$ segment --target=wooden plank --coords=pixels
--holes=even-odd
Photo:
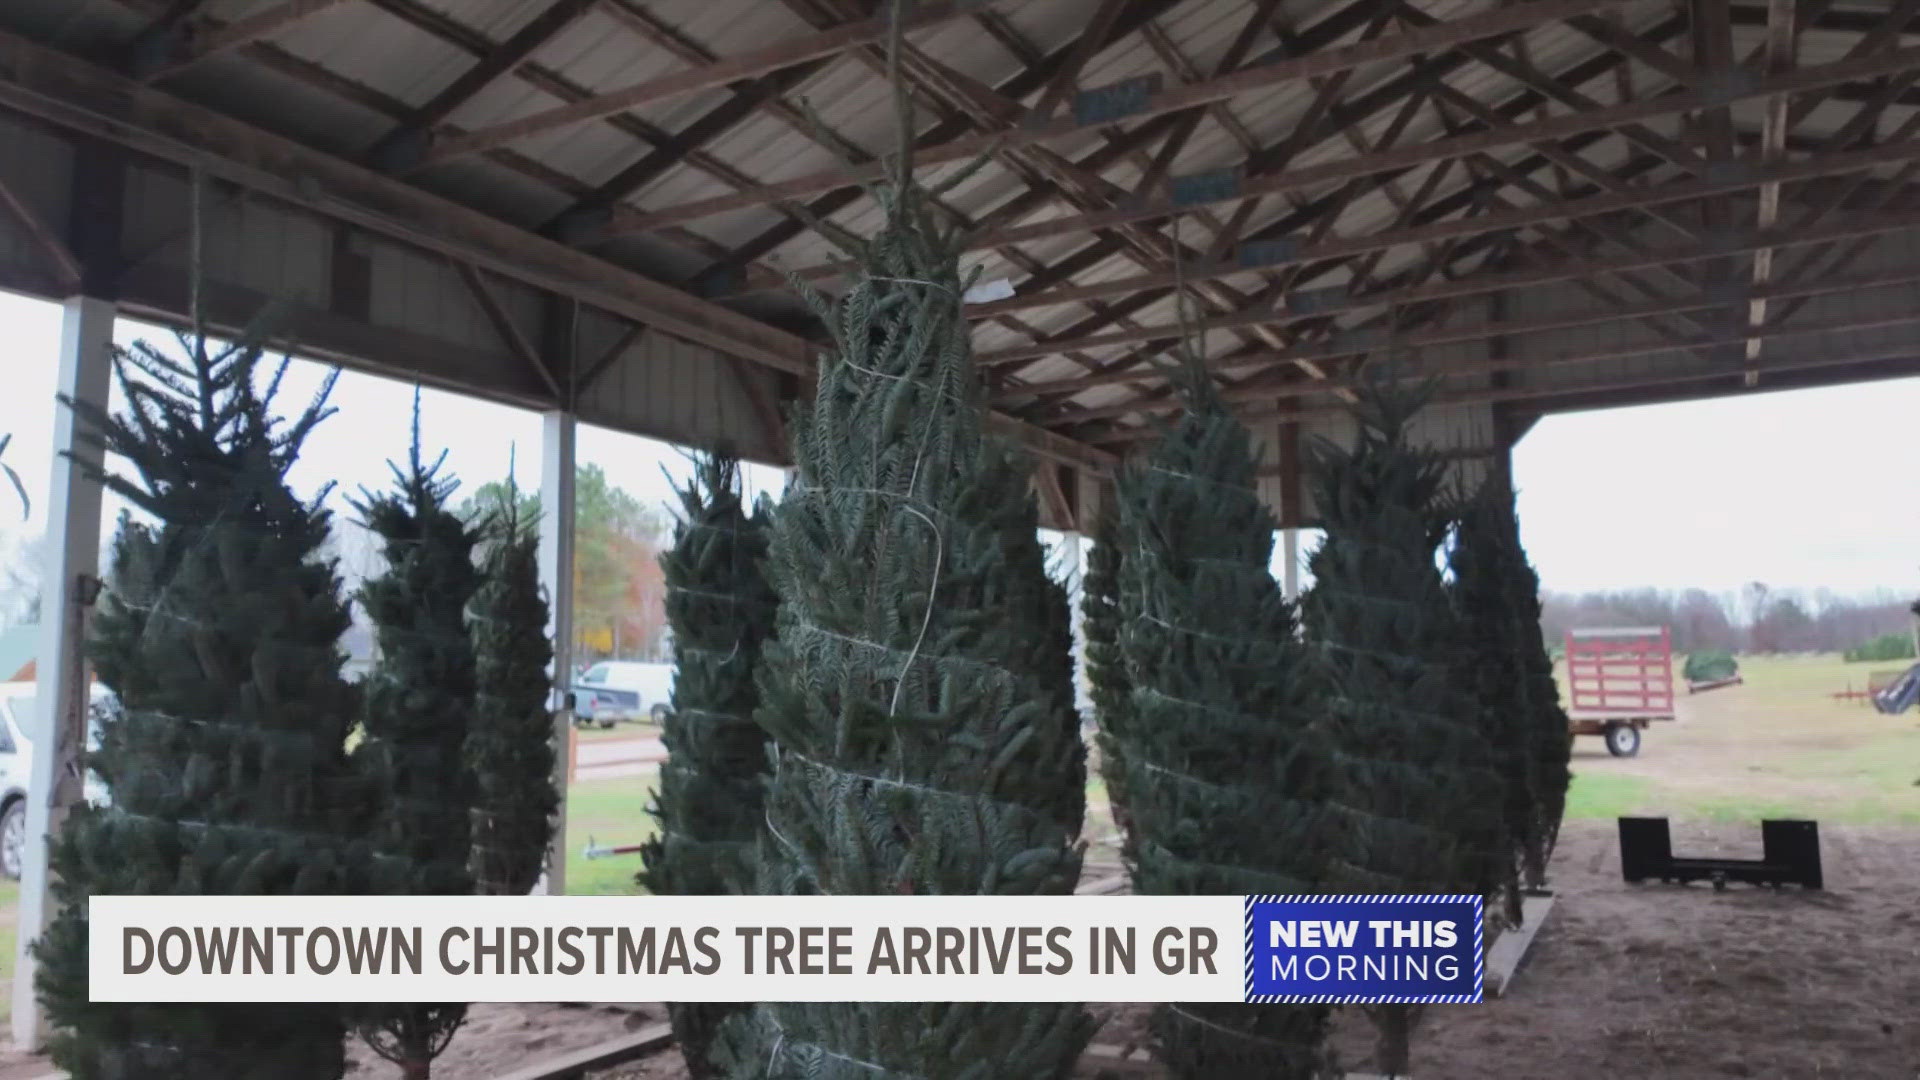
[[[665,1047],[673,1041],[671,1024],[657,1023],[620,1037],[553,1057],[538,1063],[495,1075],[491,1080],[576,1080],[590,1070],[626,1063]]]
[[[1504,996],[1534,939],[1554,905],[1556,897],[1528,895],[1522,901],[1522,925],[1501,933],[1485,956],[1485,989],[1489,997]]]

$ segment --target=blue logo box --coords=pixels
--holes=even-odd
[[[1245,897],[1245,1001],[1252,1003],[1471,1003],[1483,1000],[1482,898],[1470,895],[1256,895]]]

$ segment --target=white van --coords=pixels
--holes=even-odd
[[[674,664],[624,661],[602,661],[589,667],[574,683],[577,722],[593,722],[602,727],[611,727],[619,721],[649,718],[656,723],[663,722],[672,712],[671,696],[675,668]]]
[[[0,876],[17,881],[22,871],[26,833],[26,796],[32,769],[33,747],[28,735],[37,698],[37,685],[34,681],[0,682]],[[113,695],[103,686],[95,682],[91,693],[94,716],[89,723],[89,748],[97,748],[99,736],[97,717],[100,710],[111,706]],[[89,771],[83,786],[83,797],[89,802],[105,804],[107,793],[96,777]]]

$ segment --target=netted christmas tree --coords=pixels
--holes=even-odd
[[[1100,775],[1107,794],[1111,816],[1120,832],[1122,858],[1131,859],[1133,851],[1133,835],[1126,791],[1126,770],[1122,760],[1122,749],[1114,733],[1126,726],[1132,691],[1119,641],[1123,619],[1119,604],[1121,564],[1118,511],[1109,511],[1098,520],[1087,559],[1082,604],[1082,627],[1088,683],[1097,726],[1096,744],[1099,755]]]
[[[421,457],[418,391],[407,468],[394,467],[394,489],[380,493],[365,492],[352,504],[365,528],[381,540],[387,571],[364,584],[359,595],[375,631],[379,659],[365,683],[364,735],[352,754],[355,767],[367,781],[370,799],[364,828],[376,851],[404,866],[404,892],[417,895],[464,895],[473,890],[467,867],[473,782],[463,754],[475,703],[475,654],[465,611],[479,580],[472,556],[480,534],[451,510],[449,499],[459,483],[439,473],[445,454],[429,465]],[[401,1066],[403,1077],[424,1079],[465,1018],[465,1005],[406,1003],[355,1009],[353,1017],[358,1033],[377,1054]]]
[[[1524,885],[1531,890],[1546,887],[1546,869],[1557,841],[1569,785],[1572,742],[1569,719],[1561,704],[1559,687],[1541,620],[1540,582],[1519,541],[1517,515],[1512,516],[1512,547],[1519,555],[1507,565],[1513,581],[1508,592],[1514,604],[1527,687],[1525,698],[1529,713],[1528,743],[1533,760],[1531,768],[1535,818],[1527,847],[1523,851]]]
[[[336,1006],[261,1004],[163,1005],[89,1003],[87,989],[87,897],[94,895],[273,895],[383,892],[392,886],[364,845],[344,841],[362,797],[343,748],[357,708],[338,642],[350,619],[334,566],[320,556],[330,525],[319,499],[301,501],[284,479],[310,432],[324,417],[331,382],[288,424],[272,415],[284,362],[263,388],[255,382],[263,354],[253,334],[226,348],[183,334],[181,357],[142,343],[116,353],[113,366],[127,403],[118,416],[69,400],[88,436],[128,461],[133,475],[104,474],[105,484],[151,518],[152,524],[123,523],[112,554],[112,584],[92,625],[88,651],[100,679],[124,707],[103,717],[100,745],[88,758],[105,783],[111,805],[79,807],[67,820],[51,852],[57,914],[39,946],[38,990],[57,1033],[51,1044],[55,1062],[78,1080],[292,1080],[340,1077],[344,1069],[344,1026]]]
[[[476,662],[475,707],[464,757],[473,777],[471,873],[476,893],[519,897],[529,893],[544,873],[560,800],[553,777],[556,763],[555,724],[549,706],[552,682],[547,670],[553,655],[547,628],[549,608],[539,580],[537,523],[522,511],[519,492],[510,474],[505,494],[488,518],[482,549],[480,582],[471,602],[471,624]]]
[[[1408,443],[1408,427],[1426,395],[1379,380],[1363,387],[1353,413],[1358,429],[1351,450],[1322,439],[1313,445],[1308,474],[1325,538],[1309,559],[1315,586],[1301,602],[1306,625],[1328,685],[1327,713],[1336,728],[1351,837],[1334,891],[1338,892],[1492,894],[1507,849],[1500,828],[1503,786],[1470,705],[1457,690],[1454,665],[1459,630],[1437,564],[1437,549],[1450,525],[1445,461]],[[1420,1005],[1381,1005],[1368,1008],[1380,1036],[1377,1066],[1386,1073],[1405,1074]]]
[[[1135,839],[1130,865],[1135,893],[1155,895],[1299,894],[1320,891],[1342,851],[1331,745],[1293,610],[1269,570],[1275,524],[1258,495],[1250,435],[1223,405],[1206,374],[1190,367],[1183,382],[1187,413],[1144,458],[1129,462],[1116,481],[1122,566],[1118,605],[1131,699],[1112,735],[1125,776],[1123,791]],[[1155,1017],[1158,1056],[1178,1078],[1313,1078],[1328,1073],[1322,1047],[1329,1010],[1323,1006],[1165,1004]]]
[[[1533,736],[1537,722],[1526,655],[1526,623],[1517,571],[1525,569],[1509,486],[1496,474],[1462,505],[1449,560],[1453,576],[1451,591],[1459,629],[1459,685],[1472,707],[1503,783],[1502,823],[1509,849],[1497,866],[1500,908],[1508,925],[1519,925],[1523,892],[1521,868],[1544,848],[1538,802],[1540,785]],[[1537,627],[1537,603],[1533,623]]]
[[[722,452],[698,457],[692,482],[678,491],[682,512],[672,549],[661,556],[675,667],[672,709],[662,731],[669,758],[661,765],[659,790],[651,809],[659,831],[643,848],[639,885],[657,895],[714,895],[752,892],[755,882],[768,758],[765,734],[752,717],[760,696],[754,679],[764,641],[772,632],[776,599],[762,569],[767,547],[767,507],[763,504],[749,512],[742,499],[739,461]],[[691,1076],[699,1080],[718,1075],[708,1058],[719,1023],[746,1006],[728,1003],[668,1003],[670,1018]]]
[[[1070,894],[1081,866],[1076,840],[1084,807],[1084,762],[1068,662],[1049,653],[1060,648],[1065,611],[1058,588],[1047,580],[1028,474],[1004,446],[984,434],[983,390],[971,354],[955,234],[939,225],[904,160],[892,186],[881,193],[886,219],[880,233],[857,247],[858,274],[837,304],[812,297],[834,336],[811,403],[793,423],[796,477],[774,514],[768,574],[780,599],[775,635],[762,656],[759,719],[778,748],[766,803],[767,843],[761,891],[779,894],[877,895]],[[1066,1076],[1091,1034],[1085,1009],[1065,1003],[766,1003],[731,1025],[725,1059],[729,1076],[854,1080],[1038,1080]]]

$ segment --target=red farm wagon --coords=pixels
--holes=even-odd
[[[1671,644],[1667,627],[1574,630],[1567,634],[1565,652],[1570,699],[1568,711],[1572,735],[1602,735],[1610,753],[1623,758],[1638,753],[1642,733],[1653,721],[1675,719]]]

